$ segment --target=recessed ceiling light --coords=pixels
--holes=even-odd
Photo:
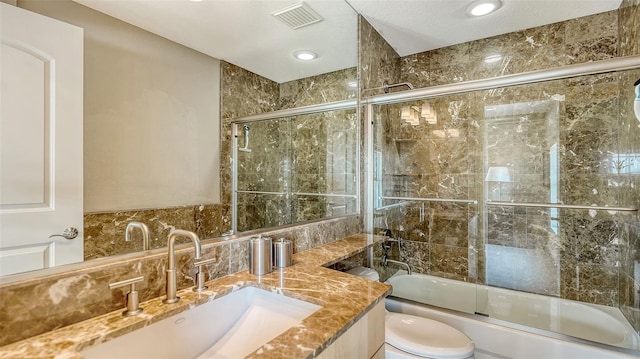
[[[306,50],[302,50],[304,51],[298,51],[294,53],[294,57],[300,60],[307,61],[315,59],[319,56],[314,52]]]
[[[477,17],[486,15],[493,12],[497,10],[502,6],[502,2],[499,0],[478,0],[473,2],[467,7],[466,11],[467,15]]]

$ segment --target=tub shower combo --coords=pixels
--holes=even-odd
[[[640,163],[640,129],[633,113],[634,82],[640,75],[637,57],[619,59],[380,95],[366,99],[367,123],[372,123],[368,152],[374,169],[368,183],[373,193],[367,209],[373,214],[366,228],[378,234],[388,230],[403,246],[391,250],[414,270],[412,276],[374,260],[376,268],[394,287],[393,297],[452,310],[519,328],[527,328],[565,339],[578,338],[639,354],[639,309],[638,214]],[[375,259],[389,249],[376,249]]]

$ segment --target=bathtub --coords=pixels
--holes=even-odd
[[[636,351],[631,357],[637,358],[637,352],[640,348],[640,338],[624,318],[618,309],[499,288],[488,287],[421,274],[407,275],[406,271],[399,271],[386,281],[393,286],[392,296],[387,301],[387,310],[420,315],[445,322],[464,332],[473,339],[478,348],[509,358],[566,358],[570,357],[625,358],[627,354],[609,350],[570,338],[574,337]],[[393,299],[395,297],[448,309],[444,311],[401,300]],[[562,350],[579,350],[575,352],[566,352]],[[467,315],[475,313],[480,315]]]

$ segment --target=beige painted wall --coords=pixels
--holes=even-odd
[[[17,6],[85,28],[84,121],[84,212],[90,212],[162,207],[219,202],[220,192],[219,168],[220,162],[220,126],[219,113],[220,61],[68,0],[55,1],[19,0]]]

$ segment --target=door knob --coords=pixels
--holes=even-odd
[[[69,227],[64,230],[62,234],[54,234],[49,236],[49,238],[60,236],[68,240],[71,240],[77,237],[79,232],[77,231],[79,230],[73,227]]]

